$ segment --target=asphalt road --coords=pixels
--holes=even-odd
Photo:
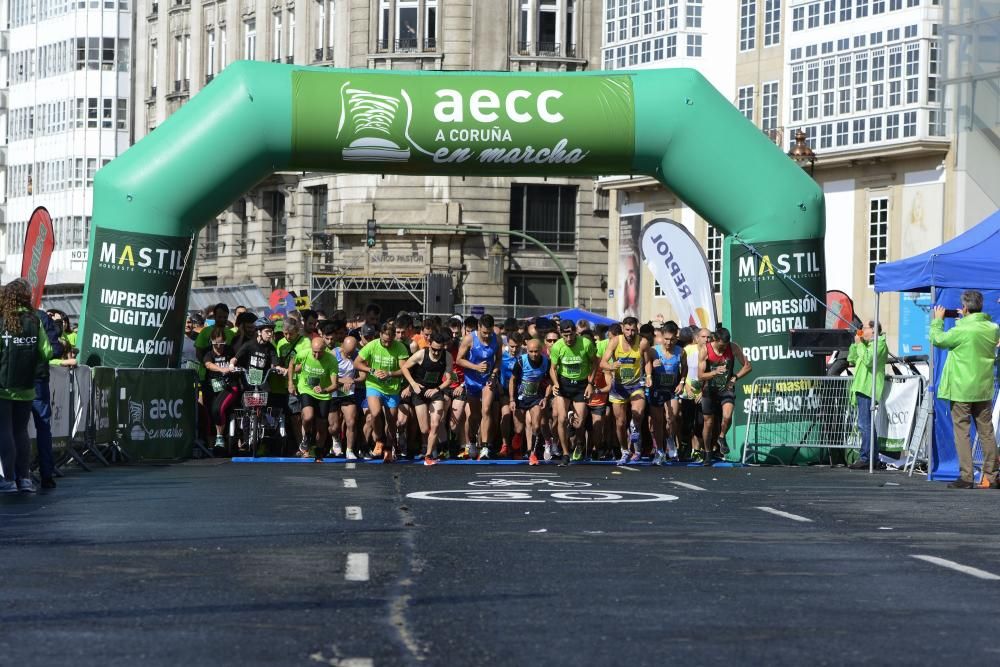
[[[122,467],[68,475],[53,493],[0,498],[0,663],[12,665],[395,665],[932,664],[1000,661],[995,625],[1000,606],[1000,540],[995,536],[1000,492],[958,491],[897,473],[868,474],[831,468],[654,468],[452,465],[243,464],[212,460],[160,467]]]

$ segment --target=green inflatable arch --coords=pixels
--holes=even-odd
[[[585,73],[389,72],[302,67],[244,61],[235,63],[158,128],[96,174],[93,221],[79,345],[84,363],[116,367],[174,367],[179,360],[196,233],[242,194],[271,173],[279,170],[416,174],[532,176],[594,176],[602,174],[640,174],[655,177],[725,234],[723,319],[754,360],[755,373],[790,375],[816,372],[818,361],[788,350],[786,328],[795,323],[822,327],[822,315],[782,273],[786,272],[814,294],[824,294],[823,255],[824,214],[822,193],[813,180],[743,116],[696,71],[683,69]]]

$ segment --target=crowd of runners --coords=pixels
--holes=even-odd
[[[251,377],[266,378],[267,407],[287,424],[285,437],[271,437],[272,455],[348,459],[421,459],[426,466],[448,458],[479,460],[503,457],[568,464],[588,460],[662,464],[669,460],[712,462],[726,455],[737,384],[752,367],[726,329],[681,328],[673,322],[641,324],[632,316],[610,326],[550,318],[496,321],[492,316],[415,319],[405,312],[385,319],[375,304],[353,317],[302,309],[276,321],[220,303],[210,313],[192,315],[188,321],[189,355],[199,366],[203,423],[215,427],[210,433],[218,455],[238,455],[245,444],[225,427]]]

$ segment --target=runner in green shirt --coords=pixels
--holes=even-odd
[[[327,350],[326,343],[320,336],[311,341],[310,354],[299,357],[296,361],[294,374],[289,375],[288,390],[290,394],[298,394],[302,407],[302,415],[304,438],[300,448],[299,456],[306,456],[311,441],[315,436],[315,458],[321,461],[326,451],[326,441],[329,433],[328,420],[331,393],[337,390],[338,364],[336,358]]]
[[[409,357],[409,350],[405,345],[396,340],[396,331],[393,321],[382,324],[379,338],[370,342],[363,347],[354,362],[355,370],[367,372],[366,391],[368,406],[376,441],[374,456],[383,455],[385,462],[392,462],[395,458],[394,452],[396,440],[393,427],[393,441],[388,449],[385,449],[387,427],[384,408],[388,408],[392,426],[397,424],[402,378],[401,364]]]
[[[574,439],[579,442],[584,430],[579,427],[586,421],[588,407],[587,403],[593,391],[593,377],[599,368],[595,344],[587,338],[578,335],[573,320],[565,320],[560,323],[561,339],[553,345],[550,351],[550,367],[549,372],[556,400],[553,401],[556,415],[557,430],[563,453],[563,459],[560,465],[568,465],[571,457],[570,438],[570,426],[575,430]],[[569,422],[571,411],[573,416],[571,426]]]
[[[296,318],[289,317],[284,320],[283,325],[284,338],[277,343],[279,363],[286,368],[290,369],[303,358],[311,355],[310,340],[302,334],[302,326]],[[279,376],[273,376],[269,379],[272,384],[272,391],[278,392],[275,388],[275,383],[280,382],[282,386],[278,396],[284,396],[286,402],[285,413],[290,425],[289,433],[293,434],[294,438],[304,439],[301,427],[301,404],[298,396],[289,393],[287,378]]]

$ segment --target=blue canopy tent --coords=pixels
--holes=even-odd
[[[581,309],[569,309],[550,314],[543,316],[550,319],[556,316],[563,320],[571,320],[575,322],[582,320],[590,321],[592,325],[602,324],[614,324],[618,322],[617,320],[603,316]]]
[[[956,309],[960,307],[960,294],[965,289],[977,289],[984,294],[984,310],[995,321],[1000,321],[1000,232],[1000,210],[979,224],[938,247],[916,256],[877,266],[875,274],[876,313],[880,294],[886,292],[931,292],[933,304]],[[936,400],[934,407],[934,424],[929,479],[952,480],[958,478],[958,463],[955,451],[949,401]],[[932,358],[931,390],[935,391],[948,352],[934,347]],[[948,329],[955,322],[948,320],[945,325]]]

